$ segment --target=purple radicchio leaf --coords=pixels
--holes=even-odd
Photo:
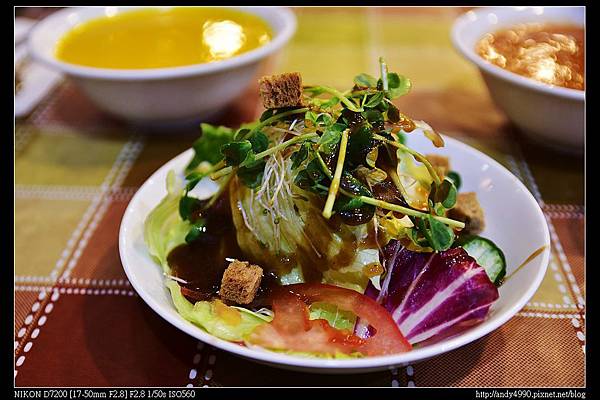
[[[497,289],[489,279],[484,269],[460,247],[437,253],[420,253],[407,250],[397,241],[393,240],[383,248],[382,262],[387,272],[381,282],[381,291],[370,283],[365,294],[383,305],[390,313],[409,342],[413,344],[434,338],[446,337],[484,320],[492,304],[499,297]],[[358,321],[354,332],[363,337],[372,336],[371,328]]]

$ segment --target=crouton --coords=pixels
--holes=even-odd
[[[444,178],[450,170],[449,158],[447,157],[435,154],[426,154],[425,156],[429,161],[432,165],[442,181]]]
[[[476,234],[480,233],[485,228],[484,214],[476,196],[476,192],[467,192],[463,193],[458,193],[457,200],[455,207],[449,210],[449,217],[464,222],[465,222],[466,227],[462,230],[467,233]]]
[[[224,272],[219,293],[222,300],[227,303],[240,304],[248,304],[253,301],[259,288],[263,273],[262,268],[256,265],[251,265],[247,262],[243,262],[238,260],[233,260]]]
[[[262,77],[259,81],[259,90],[264,108],[269,109],[298,106],[302,106],[302,79],[300,73],[294,72],[292,73],[286,73],[279,75],[275,75]]]

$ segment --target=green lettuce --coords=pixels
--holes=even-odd
[[[179,245],[185,243],[185,238],[191,227],[190,223],[181,219],[179,213],[179,201],[183,193],[183,189],[178,188],[174,171],[169,171],[166,184],[168,193],[154,210],[148,215],[145,221],[144,228],[144,240],[153,259],[161,265],[165,273],[170,273],[170,269],[167,262],[167,257],[170,251]]]
[[[232,324],[218,315],[215,303],[211,301],[199,301],[193,304],[182,295],[179,285],[174,281],[167,281],[166,284],[170,291],[173,302],[179,314],[187,320],[204,329],[209,333],[222,339],[230,341],[241,341],[258,326],[271,321],[272,317],[268,315],[262,314],[240,307],[228,307],[239,312],[240,319],[238,323]],[[309,309],[309,319],[324,319],[333,327],[337,329],[352,330],[357,317],[351,312],[340,310],[334,305],[326,303],[313,303]]]
[[[311,320],[318,319],[325,319],[333,328],[353,331],[356,320],[355,314],[349,311],[341,310],[333,304],[319,302],[311,304],[309,311],[309,317]]]
[[[238,243],[241,249],[261,266],[274,269],[283,285],[305,282],[301,267],[316,268],[313,264],[301,265],[302,260],[309,263],[311,259],[325,264],[333,262],[346,244],[346,240],[354,240],[359,243],[369,235],[369,227],[365,224],[357,226],[342,225],[334,230],[321,215],[321,210],[307,198],[306,193],[293,183],[292,159],[288,158],[279,163],[269,159],[265,171],[265,176],[269,177],[258,190],[251,189],[234,179],[230,186],[230,201],[238,207],[232,208]],[[370,279],[363,272],[364,266],[380,260],[377,248],[358,249],[354,256],[343,265],[333,268],[323,269],[323,282],[348,288],[363,293]],[[282,256],[296,258],[296,264],[293,269],[282,268],[280,261]],[[301,253],[306,257],[297,257]]]
[[[425,165],[415,162],[413,155],[402,149],[397,149],[397,156],[398,161],[397,170],[399,188],[403,197],[409,205],[413,208],[421,210],[428,205],[428,199],[433,179]]]
[[[258,326],[272,320],[269,316],[257,313],[250,310],[239,307],[229,307],[239,312],[240,320],[233,324],[217,314],[215,302],[205,301],[200,301],[193,304],[188,301],[181,293],[179,285],[173,281],[168,281],[166,284],[170,291],[173,302],[179,314],[185,319],[202,328],[212,335],[224,340],[240,342]]]

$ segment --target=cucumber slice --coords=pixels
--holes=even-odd
[[[496,246],[491,240],[475,235],[461,236],[456,243],[459,247],[460,246],[484,268],[489,278],[496,286],[500,286],[506,273],[506,264],[505,257],[501,249]]]

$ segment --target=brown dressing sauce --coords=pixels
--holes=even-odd
[[[375,198],[389,203],[399,204],[405,206],[407,205],[405,201],[397,187],[394,183],[389,176],[385,180],[376,184],[372,186],[372,191]]]
[[[505,277],[502,282],[503,284],[507,281],[513,276],[521,269],[532,261],[545,250],[548,246],[549,245],[543,245],[532,253],[525,261],[521,264],[510,274]]]
[[[375,276],[381,275],[384,271],[384,269],[381,263],[377,262],[373,262],[373,263],[368,264],[363,267],[363,274],[368,277],[371,278]]]
[[[544,83],[580,90],[584,90],[584,30],[580,26],[564,24],[542,24],[532,23],[516,25],[512,28],[499,31],[485,35],[476,45],[476,52],[484,59],[504,69]]]
[[[182,289],[182,294],[191,301],[209,300],[218,295],[223,272],[229,264],[228,260],[235,259],[250,261],[238,246],[235,227],[233,223],[229,202],[228,194],[224,193],[210,209],[205,212],[200,208],[193,213],[193,222],[202,217],[206,219],[206,231],[196,240],[189,244],[185,243],[172,250],[166,258],[174,276],[186,282],[178,282]],[[250,307],[260,307],[265,303],[272,288],[278,285],[277,276],[265,270],[258,293]]]
[[[375,249],[379,247],[379,240],[378,236],[380,235],[375,224],[375,216],[368,224],[367,228],[368,230],[367,236],[362,239],[358,245],[358,249]]]
[[[324,271],[329,269],[338,270],[352,264],[359,249],[377,247],[377,233],[373,221],[368,222],[368,234],[360,241],[337,214],[329,222],[321,217],[319,208],[309,208],[305,216],[304,235],[311,240],[300,242],[292,254],[275,254],[265,247],[257,246],[247,246],[249,251],[244,251],[240,245],[245,240],[256,240],[244,224],[235,191],[223,193],[210,209],[202,210],[203,203],[193,214],[192,220],[205,219],[206,231],[196,240],[189,244],[183,244],[172,250],[168,256],[167,261],[175,277],[181,279],[179,283],[183,295],[193,302],[207,300],[218,297],[222,275],[232,259],[237,259],[259,265],[263,270],[263,276],[257,296],[249,308],[255,309],[268,305],[270,294],[274,288],[280,285],[278,277],[290,271],[295,265],[301,265],[304,282],[321,282]],[[334,233],[340,237],[342,244],[337,254],[328,254]],[[379,274],[379,266],[372,265],[364,271],[366,275]],[[231,185],[239,185],[236,179]]]
[[[312,215],[305,220],[304,233],[310,239],[310,243],[306,242],[299,243],[294,253],[278,259],[271,257],[265,263],[279,271],[283,271],[297,265],[300,265],[303,277],[305,282],[321,282],[323,276],[323,272],[329,269],[338,270],[351,264],[355,257],[358,250],[359,244],[354,236],[349,230],[345,229],[343,224],[337,218],[333,218],[328,222],[316,215]],[[332,240],[331,228],[342,237],[343,245],[338,253],[327,257],[326,253]]]

